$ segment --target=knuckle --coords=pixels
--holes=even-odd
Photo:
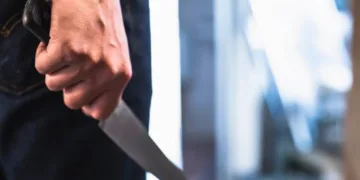
[[[114,70],[114,73],[116,77],[120,77],[122,79],[127,82],[131,80],[129,79],[131,79],[133,75],[133,71],[132,71],[131,67],[123,66],[121,67],[120,67]]]
[[[130,81],[131,77],[132,79],[133,73],[131,69],[131,68],[127,69],[125,69],[122,73],[122,75],[124,79],[126,82],[129,81]]]
[[[101,57],[102,57],[100,52],[95,50],[95,51],[90,52],[86,54],[86,58],[88,61],[91,69],[92,68],[97,67],[102,67],[100,66],[104,65],[104,60],[103,62]]]
[[[45,68],[43,67],[42,63],[38,62],[40,61],[35,61],[35,68],[37,71],[39,73],[43,75],[46,74]]]
[[[99,64],[101,61],[102,54],[100,50],[98,49],[91,49],[91,47],[89,45],[85,44],[76,44],[75,43],[68,45],[69,57],[69,61],[77,59],[75,58],[85,59],[92,62],[94,64]]]
[[[90,50],[92,51],[87,50],[86,52],[87,58],[95,64],[98,64],[102,61],[100,61],[102,56],[101,52],[98,50]]]
[[[80,108],[79,106],[74,99],[64,94],[64,104],[69,108],[73,110],[81,109]]]
[[[72,54],[77,55],[87,55],[89,51],[88,46],[89,45],[83,44],[73,43],[69,43],[68,46],[69,49]]]
[[[105,118],[104,113],[103,113],[99,110],[95,109],[91,114],[91,117],[97,120],[104,120]]]
[[[78,46],[71,46],[70,49],[71,54],[77,56],[82,55],[86,55],[86,53],[83,49]]]
[[[45,79],[45,83],[47,87],[50,91],[59,91],[59,87],[57,86],[56,85],[50,78],[46,77]]]

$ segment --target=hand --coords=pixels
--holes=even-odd
[[[39,73],[46,75],[46,85],[52,91],[63,91],[65,105],[72,109],[81,109],[86,114],[96,119],[101,120],[105,119],[113,112],[117,105],[126,86],[132,75],[128,46],[125,30],[123,25],[122,14],[119,0],[53,0],[52,5],[50,40],[46,47],[42,42],[37,49],[35,66]]]

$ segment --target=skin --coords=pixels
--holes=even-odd
[[[118,0],[53,0],[52,5],[52,18],[49,43],[47,47],[42,43],[39,44],[36,54],[35,66],[38,72],[46,76],[46,84],[49,90],[54,91],[62,91],[65,105],[71,109],[80,109],[87,115],[98,120],[103,120],[109,117],[116,107],[126,86],[132,75],[127,39],[123,23],[120,4]]]

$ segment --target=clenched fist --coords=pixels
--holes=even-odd
[[[132,75],[127,39],[122,18],[122,14],[119,0],[52,0],[52,6],[50,40],[48,45],[40,43],[36,53],[36,61],[35,66],[39,73],[46,75],[46,85],[52,91],[63,91],[64,101],[67,106],[72,109],[81,109],[86,114],[96,119],[101,120],[106,119],[113,111],[116,107],[126,86]]]

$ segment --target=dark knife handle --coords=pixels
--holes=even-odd
[[[50,32],[51,14],[51,1],[47,0],[28,0],[25,5],[22,18],[22,22],[25,28],[29,30],[29,31],[41,41],[46,44],[48,44],[50,39],[50,35],[49,37]]]

